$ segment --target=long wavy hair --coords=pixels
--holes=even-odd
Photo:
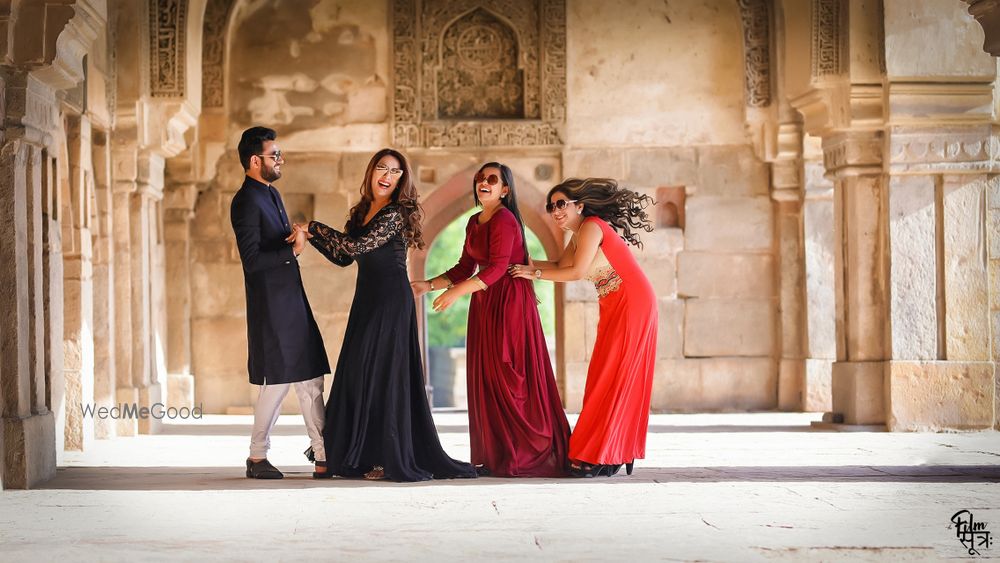
[[[375,173],[375,166],[383,156],[390,155],[396,158],[399,162],[402,173],[391,196],[391,201],[399,206],[404,221],[403,235],[406,246],[420,249],[426,248],[422,237],[422,225],[423,211],[419,203],[419,195],[412,179],[412,173],[407,159],[402,153],[390,148],[383,148],[374,154],[368,164],[360,189],[361,199],[355,206],[351,208],[345,230],[350,232],[364,225],[364,220],[371,207],[374,198],[371,187],[371,181]]]
[[[508,187],[508,194],[501,201],[502,205],[512,212],[516,219],[520,227],[522,236],[522,244],[524,248],[524,255],[523,259],[524,263],[528,263],[527,241],[525,235],[524,223],[518,208],[517,199],[513,175],[511,169],[506,165],[496,162],[490,162],[481,166],[475,175],[477,175],[487,168],[498,168],[501,173],[501,181],[503,185]],[[478,196],[476,183],[474,176],[472,188],[475,204],[481,206]]]
[[[615,180],[606,178],[570,178],[555,186],[549,191],[545,201],[550,202],[553,194],[560,193],[584,206],[581,214],[586,217],[591,216],[599,217],[608,223],[630,244],[639,248],[643,246],[637,230],[654,231],[644,207],[655,203],[651,197],[619,186]]]

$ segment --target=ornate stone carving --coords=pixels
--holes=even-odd
[[[455,21],[444,33],[441,49],[441,60],[436,79],[437,117],[446,119],[505,118],[524,118],[523,71],[518,68],[518,46],[514,31],[493,15],[482,9],[476,9]]]
[[[181,97],[185,96],[186,22],[188,1],[184,0],[150,0],[149,12],[150,88],[151,95],[155,97]]]
[[[224,64],[225,60],[226,30],[234,0],[209,0],[206,6],[203,30],[202,76],[202,108],[224,107],[225,81]]]
[[[841,133],[833,135],[824,139],[823,149],[824,155],[824,166],[829,173],[849,173],[865,169],[874,168],[880,170],[883,160],[883,153],[884,137],[882,131],[859,131]]]
[[[812,0],[812,35],[813,39],[812,52],[812,75],[816,77],[841,74],[843,70],[844,55],[841,37],[843,25],[843,12],[841,0]]]
[[[118,10],[109,10],[107,34],[106,33],[108,60],[108,78],[106,82],[106,94],[110,117],[109,129],[114,129],[118,112],[117,107],[117,95],[118,89],[117,85],[118,75],[117,53],[118,45]]]
[[[771,13],[769,0],[738,0],[741,16],[744,44],[745,86],[746,105],[750,107],[764,107],[769,105],[771,100],[770,51],[770,29]]]
[[[988,125],[975,126],[943,130],[939,128],[893,128],[890,133],[889,156],[891,172],[896,173],[916,172],[927,173],[970,172],[985,173],[996,173],[1000,168],[1000,138],[992,126]]]
[[[470,0],[419,2],[415,0],[394,0],[392,5],[394,86],[392,138],[397,146],[479,146],[483,144],[561,144],[558,131],[565,119],[565,0],[504,0],[497,2]],[[521,85],[521,102],[509,93],[480,107],[466,103],[474,69],[478,66],[500,68],[499,63],[506,65],[508,75],[514,68]],[[466,69],[466,75],[448,74],[456,62]],[[525,118],[494,122],[467,121],[472,119]],[[506,83],[514,83],[512,76],[503,75]],[[452,91],[457,84],[460,92]]]

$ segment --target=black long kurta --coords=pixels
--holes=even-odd
[[[383,466],[387,478],[397,481],[417,481],[433,478],[476,477],[475,469],[470,464],[454,460],[445,453],[440,443],[425,393],[414,301],[406,271],[406,248],[401,233],[404,219],[397,205],[391,203],[378,212],[366,225],[346,235],[319,222],[310,223],[311,242],[324,256],[342,267],[356,260],[359,268],[355,294],[326,409],[324,439],[328,468],[338,476],[359,476],[377,465]]]
[[[272,187],[247,177],[231,203],[231,219],[243,268],[246,293],[249,355],[248,360],[249,382],[257,385],[290,383],[312,379],[331,372],[322,338],[312,314],[303,286],[298,264],[291,247],[284,239],[291,233],[289,221],[279,193]]]

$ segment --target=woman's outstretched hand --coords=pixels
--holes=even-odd
[[[442,312],[454,304],[455,301],[460,297],[459,292],[453,288],[447,290],[435,299],[433,303],[433,309],[437,312]]]

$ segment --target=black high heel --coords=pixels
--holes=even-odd
[[[626,470],[626,475],[631,476],[633,472],[634,464],[634,460],[625,464]]]

